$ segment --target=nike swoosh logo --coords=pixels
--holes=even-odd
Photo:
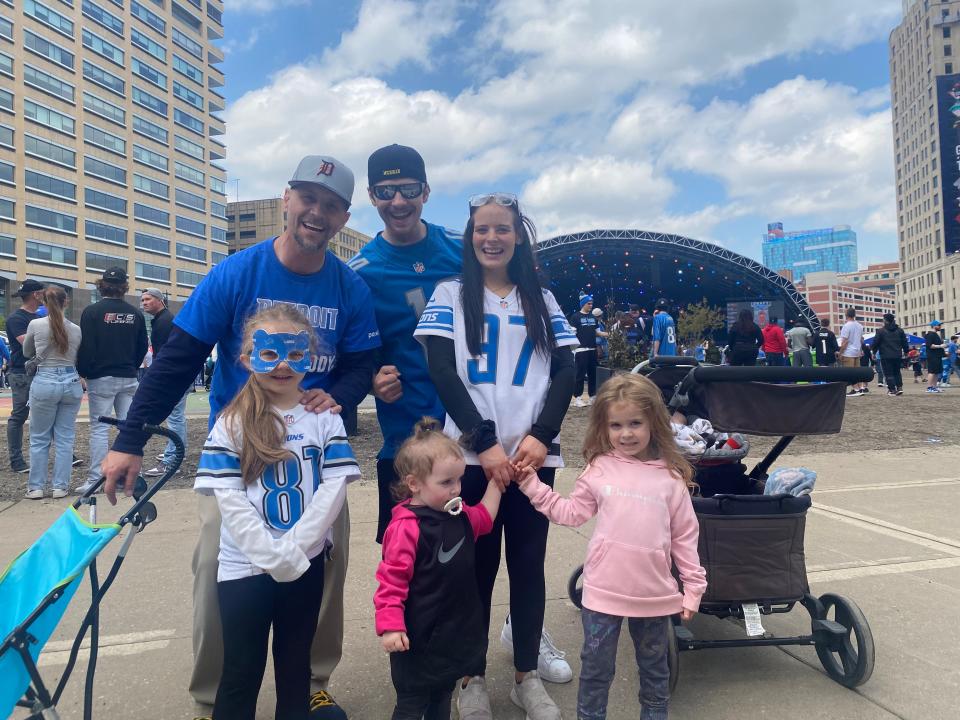
[[[447,564],[456,554],[464,542],[464,538],[461,538],[455,546],[448,551],[445,551],[442,546],[438,549],[437,558],[441,564]]]

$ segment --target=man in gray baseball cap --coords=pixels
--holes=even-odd
[[[210,425],[246,382],[249,374],[239,362],[244,322],[254,311],[281,303],[302,308],[314,327],[319,347],[301,384],[305,410],[317,412],[355,408],[368,392],[375,369],[375,352],[380,343],[370,292],[365,283],[332,252],[328,252],[328,244],[347,223],[355,178],[347,166],[329,155],[310,155],[301,160],[282,195],[287,221],[285,231],[221,260],[201,281],[176,316],[164,346],[144,376],[127,417],[103,466],[106,496],[113,502],[119,483],[129,493],[140,469],[146,437],[138,429],[143,423],[160,424],[182,398],[216,344],[218,359],[209,394]],[[189,688],[203,716],[211,714],[226,659],[231,671],[252,659],[235,645],[245,637],[237,633],[222,634],[217,579],[221,518],[216,496],[202,494],[198,497],[199,537],[194,557],[194,666]],[[346,501],[333,527],[333,547],[323,569],[323,596],[311,651],[311,688],[304,687],[303,708],[312,720],[347,720],[346,712],[336,704],[328,690],[331,674],[341,658],[343,635],[343,592],[349,545],[349,513]]]

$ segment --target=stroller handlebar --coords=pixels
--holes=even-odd
[[[838,382],[848,383],[867,382],[873,378],[874,372],[871,367],[842,368],[834,367],[769,367],[698,366],[692,370],[685,381],[689,380],[693,383],[720,382]]]

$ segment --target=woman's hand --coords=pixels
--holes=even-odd
[[[504,491],[514,478],[515,473],[514,468],[501,445],[499,443],[478,454],[481,465],[488,480],[494,482],[500,490]]]
[[[542,442],[530,435],[526,435],[520,444],[515,454],[511,459],[512,464],[517,468],[529,468],[536,471],[542,467],[547,455],[548,449]]]
[[[697,612],[686,608],[682,608],[681,617],[682,621],[687,621],[691,620],[696,613]]]

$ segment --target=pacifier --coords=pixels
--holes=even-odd
[[[462,512],[463,506],[462,498],[457,497],[450,500],[443,506],[443,510],[453,516],[457,516]]]

